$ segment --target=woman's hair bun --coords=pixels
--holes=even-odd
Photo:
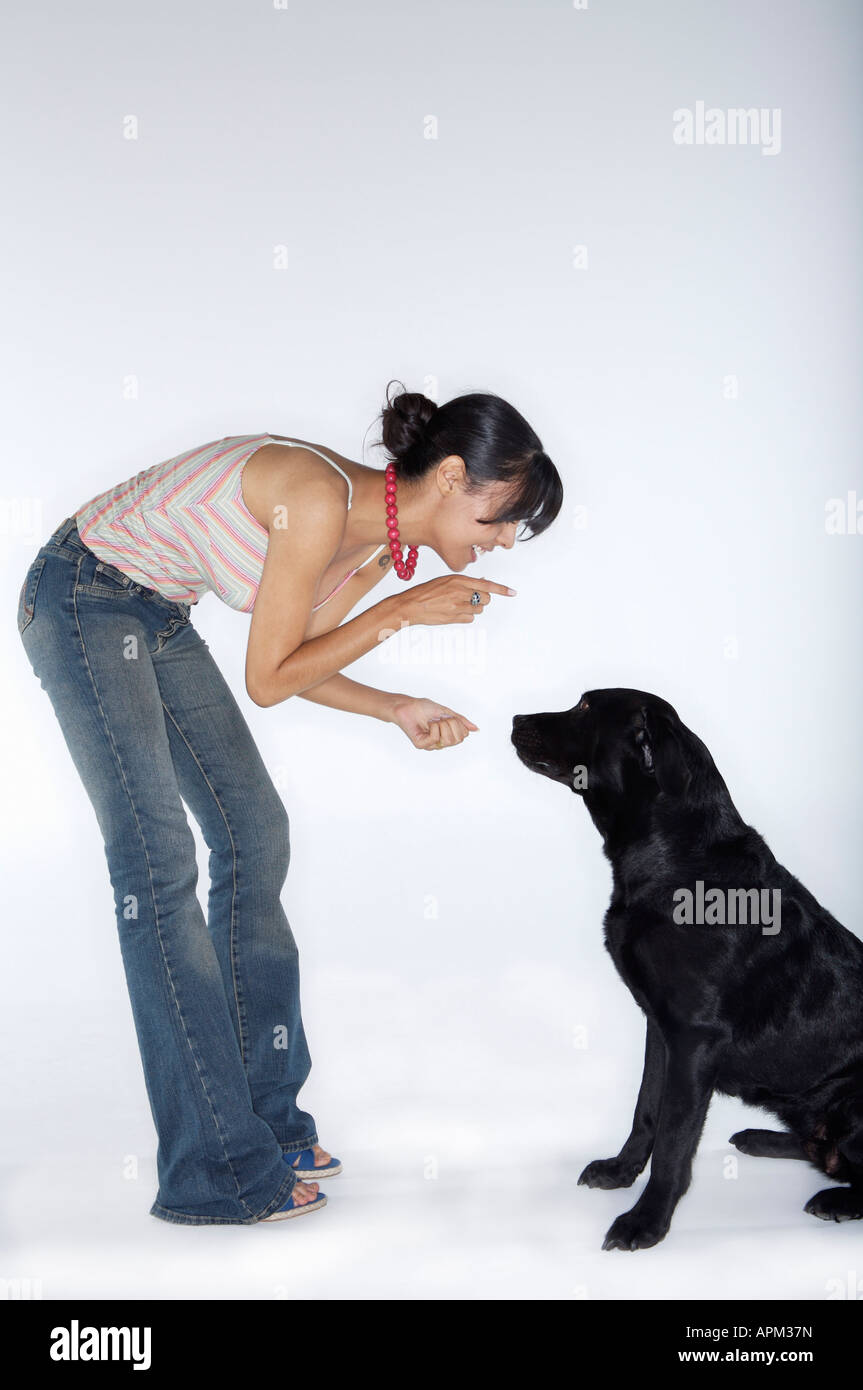
[[[475,494],[490,483],[505,483],[504,497],[496,503],[493,516],[483,518],[491,524],[517,523],[535,537],[547,528],[557,516],[563,503],[563,485],[558,471],[543,450],[542,442],[527,420],[509,402],[489,392],[471,392],[446,401],[439,407],[424,394],[406,392],[403,383],[391,380],[387,385],[386,404],[381,413],[382,437],[378,446],[388,450],[397,479],[412,488],[450,456],[464,460],[466,490]],[[489,499],[484,500],[486,510],[494,505]],[[391,386],[401,389],[391,398]]]
[[[396,461],[402,459],[417,442],[424,437],[428,426],[438,409],[437,404],[423,394],[402,391],[391,398],[387,394],[387,406],[382,411],[382,442],[388,454]]]

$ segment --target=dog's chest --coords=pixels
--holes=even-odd
[[[633,950],[633,927],[625,911],[616,909],[613,903],[606,913],[604,920],[604,932],[605,944],[617,971],[640,1005],[644,1006],[644,991],[646,982]]]
[[[617,968],[620,969],[625,950],[628,933],[626,921],[623,914],[616,912],[613,908],[609,908],[604,918],[604,933],[606,946]]]
[[[650,906],[618,903],[613,899],[604,919],[605,944],[618,973],[641,1009],[655,1015],[670,1014],[680,1018],[693,1018],[703,1013],[710,993],[708,983],[712,943],[685,937]]]

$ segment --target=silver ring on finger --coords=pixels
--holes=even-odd
[[[481,595],[478,591],[474,591],[471,596],[470,602],[472,606],[477,607],[482,605],[482,600]]]

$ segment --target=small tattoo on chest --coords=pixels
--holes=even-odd
[[[378,561],[379,567],[384,568],[389,564],[391,560],[391,556],[387,555],[381,555]]]

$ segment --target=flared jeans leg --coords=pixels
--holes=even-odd
[[[199,824],[209,850],[208,921],[229,1004],[232,1022],[255,1112],[267,1121],[285,1151],[298,1151],[317,1142],[314,1119],[297,1105],[297,1096],[310,1071],[311,1062],[301,1016],[298,949],[280,898],[290,862],[290,821],[235,698],[200,638],[194,633],[194,648],[185,637],[160,665],[159,676],[171,752],[181,795]],[[189,705],[189,664],[206,673],[206,682],[195,684],[195,702]],[[205,689],[206,705],[199,703]]]
[[[189,617],[189,611],[99,561],[66,522],[40,551],[25,578],[19,599],[18,625],[25,651],[52,705],[102,832],[115,905],[120,946],[150,1105],[158,1137],[158,1190],[151,1213],[178,1223],[252,1223],[283,1206],[295,1183],[282,1152],[315,1141],[315,1123],[295,1102],[311,1065],[300,1015],[296,946],[279,900],[289,855],[287,815],[233,697]],[[185,797],[211,847],[210,922],[198,902],[194,838],[183,807]]]

